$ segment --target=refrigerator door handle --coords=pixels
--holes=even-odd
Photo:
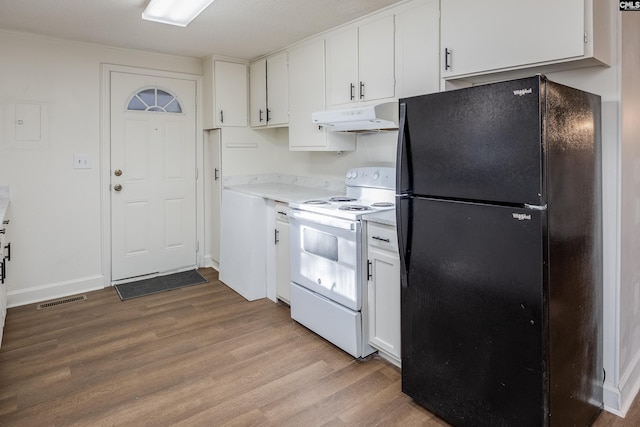
[[[547,205],[538,205],[524,204],[525,209],[529,209],[543,211],[547,210]]]
[[[411,176],[410,153],[408,143],[409,135],[406,117],[406,103],[400,101],[399,108],[399,127],[396,164],[396,190],[397,194],[408,194],[412,193]]]
[[[410,230],[411,222],[410,218],[411,214],[411,206],[412,196],[405,194],[396,195],[396,225],[399,256],[400,260],[401,286],[408,287],[407,280],[408,265],[410,250],[410,241],[409,241],[411,234]]]

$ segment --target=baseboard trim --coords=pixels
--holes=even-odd
[[[604,410],[611,413],[624,418],[624,414],[620,411],[621,405],[621,399],[620,390],[612,386],[604,385]]]
[[[96,275],[69,281],[55,283],[7,292],[7,308],[31,304],[81,293],[103,289],[105,286],[105,277],[102,275]]]
[[[605,408],[609,411],[624,418],[640,389],[640,351],[637,351],[628,367],[620,378],[618,394],[618,407],[611,410],[605,406]],[[605,399],[605,405],[607,402]]]

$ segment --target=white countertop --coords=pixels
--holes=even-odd
[[[6,212],[9,204],[9,187],[7,186],[0,186],[0,227],[6,216]]]
[[[363,216],[363,220],[369,221],[392,226],[396,226],[396,213],[394,209],[383,211],[373,213],[365,214]]]
[[[292,184],[274,183],[257,183],[250,184],[226,186],[225,189],[231,190],[278,201],[289,203],[289,202],[307,200],[316,198],[327,197],[336,195],[335,191],[311,187],[306,187]]]
[[[287,203],[295,201],[299,201],[345,194],[344,183],[340,181],[320,178],[295,176],[275,174],[264,175],[233,177],[226,178],[224,182],[224,188],[230,190]]]

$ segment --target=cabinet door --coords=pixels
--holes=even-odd
[[[400,276],[399,259],[397,255],[389,251],[382,250],[369,246],[370,278],[368,284],[369,334],[369,342],[373,346],[400,360],[400,338],[401,334],[400,319]]]
[[[396,17],[396,60],[397,92],[398,98],[402,98],[438,92],[440,83],[439,53],[440,49],[439,40],[439,0],[430,0],[421,6],[401,11]]]
[[[252,127],[261,126],[265,126],[267,123],[267,88],[266,84],[267,68],[267,63],[265,59],[250,63],[249,77],[250,75],[250,123]]]
[[[395,94],[395,64],[394,59],[395,45],[394,38],[395,28],[393,15],[389,15],[380,19],[361,26],[359,30],[359,78],[356,96],[359,100],[366,101],[387,98],[393,98]]]
[[[487,0],[481,2],[474,0],[441,1],[441,19],[442,63],[443,77],[447,77],[470,74],[562,59],[583,56],[585,49],[585,9],[584,0],[539,0],[535,2],[520,0]],[[451,55],[445,55],[445,48]]]
[[[216,126],[247,126],[247,65],[240,63],[235,63],[223,61],[215,61],[214,66],[214,80],[215,102],[216,109],[215,114]]]
[[[337,33],[327,38],[327,103],[331,106],[349,103],[358,100],[358,29],[355,28]]]
[[[288,123],[289,118],[288,95],[288,56],[285,51],[267,58],[267,93],[268,125],[280,125]]]
[[[325,132],[311,121],[311,114],[315,111],[319,111],[325,109],[325,74],[324,70],[325,46],[323,39],[319,39],[289,52],[289,106],[290,110],[289,125],[289,143],[290,149],[296,149],[304,147],[324,147],[326,143]]]
[[[311,116],[313,112],[325,109],[325,40],[317,39],[309,43],[289,51],[289,146],[290,150],[311,151],[346,151],[355,149],[355,135],[344,133],[327,133],[324,129],[312,123]]]

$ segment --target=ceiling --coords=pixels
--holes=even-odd
[[[141,20],[141,13],[149,0],[0,0],[0,29],[28,32],[59,38],[119,47],[194,57],[201,57],[213,54],[245,59],[251,59],[284,47],[304,38],[342,24],[402,0],[216,0],[186,28],[172,26]]]

